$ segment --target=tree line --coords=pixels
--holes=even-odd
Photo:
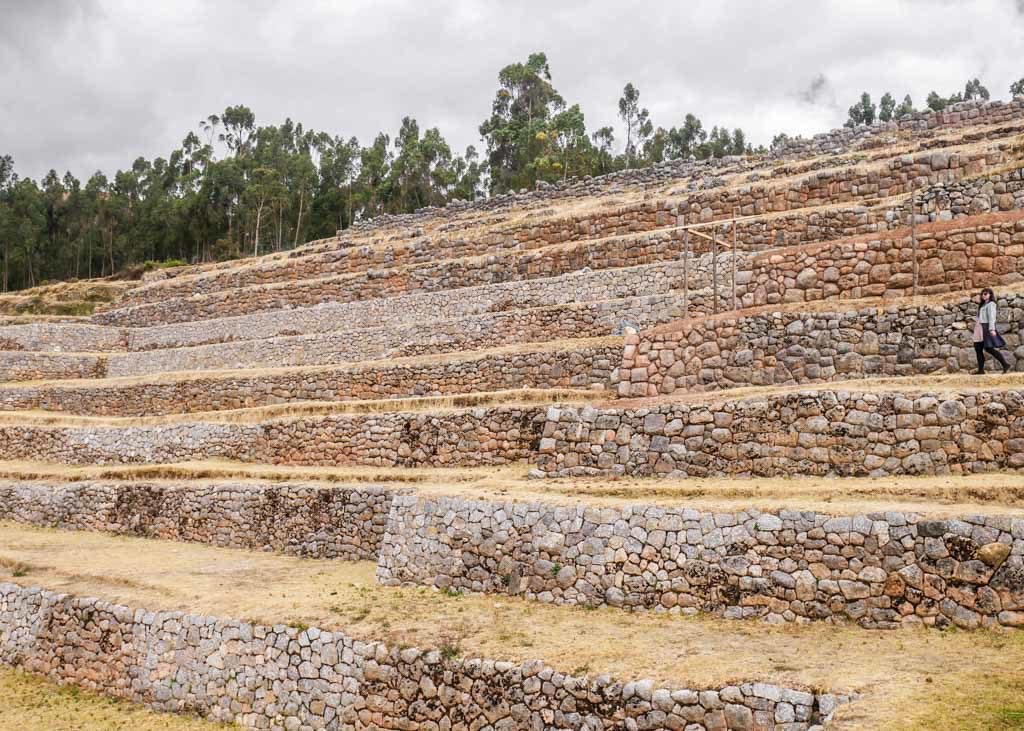
[[[701,158],[750,152],[742,130],[713,127],[709,133],[697,117],[689,113],[678,128],[655,127],[635,85],[627,83],[617,107],[626,132],[622,151],[616,151],[615,130],[606,126],[589,134],[579,104],[568,104],[554,86],[546,55],[539,52],[501,69],[490,115],[478,128],[487,149],[482,157],[472,145],[457,155],[437,128],[423,130],[415,118],[403,118],[394,136],[381,132],[366,146],[357,139],[310,129],[287,118],[281,125],[258,125],[253,111],[244,105],[232,106],[199,122],[166,157],[138,158],[128,167],[109,176],[98,170],[85,181],[51,170],[39,181],[17,175],[11,155],[0,155],[0,290],[7,292],[47,281],[112,275],[144,267],[221,260],[291,248],[384,213],[403,213],[460,200],[472,200],[574,176],[595,175],[691,155]]]
[[[864,90],[859,100],[848,109],[848,116],[845,126],[852,128],[862,124],[872,124],[876,121],[887,122],[917,111],[910,95],[905,95],[902,101],[898,104],[890,92],[885,92],[876,106],[868,92]],[[944,96],[933,90],[926,96],[926,109],[933,111],[941,111],[953,104],[965,101],[990,99],[990,92],[977,77],[966,82],[964,90]],[[1024,77],[1010,85],[1010,97],[1024,95]]]
[[[489,116],[478,126],[485,148],[482,155],[472,146],[456,154],[437,128],[424,129],[411,117],[403,118],[394,136],[382,131],[366,146],[357,139],[310,129],[287,118],[281,125],[258,125],[252,109],[238,104],[201,120],[166,157],[140,158],[110,177],[98,170],[83,182],[67,171],[62,177],[52,169],[39,181],[18,175],[11,155],[0,155],[0,288],[4,293],[48,281],[138,272],[146,267],[223,260],[291,248],[384,213],[394,214],[535,187],[539,183],[651,165],[666,160],[761,153],[747,142],[743,129],[714,125],[709,130],[697,116],[688,113],[677,126],[656,126],[634,83],[625,84],[617,109],[622,138],[611,125],[588,131],[580,104],[570,104],[555,88],[546,54],[537,53],[501,69]],[[866,93],[857,107],[857,124],[900,113],[887,93],[878,112]],[[967,98],[988,93],[975,79],[965,91]],[[899,109],[913,110],[909,95]]]

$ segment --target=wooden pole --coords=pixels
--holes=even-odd
[[[714,229],[712,231],[712,268],[713,290],[713,310],[714,314],[718,314],[718,288],[717,265],[717,236]]]
[[[919,274],[918,267],[918,249],[915,229],[916,209],[915,201],[916,195],[915,187],[912,181],[911,185],[910,208],[910,232],[912,245],[913,267],[913,274],[912,295],[916,296],[918,292],[918,278]]]
[[[731,268],[732,302],[732,308],[735,312],[737,308],[736,277],[736,261],[737,239],[736,223],[734,210],[734,217],[732,227],[732,245]]]
[[[684,318],[689,318],[689,289],[688,282],[689,274],[688,270],[689,254],[689,230],[684,228],[684,244],[683,265],[684,287]]]

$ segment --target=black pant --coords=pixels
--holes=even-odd
[[[974,344],[979,372],[983,372],[985,365],[985,358],[984,353],[987,352],[995,358],[1001,365],[1004,369],[1008,366],[1004,356],[995,347],[986,347],[983,342],[975,342]]]

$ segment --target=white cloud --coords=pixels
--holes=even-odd
[[[492,3],[485,0],[361,0],[294,3],[240,0],[171,2],[115,0],[25,2],[0,0],[0,14],[7,29],[0,37],[0,101],[0,151],[14,154],[19,172],[38,177],[51,167],[86,176],[99,167],[109,174],[140,156],[166,155],[201,118],[240,102],[252,107],[259,122],[278,123],[288,116],[311,127],[369,142],[379,129],[394,134],[403,115],[415,116],[423,127],[438,126],[457,150],[478,142],[477,126],[488,113],[499,68],[538,50],[547,51],[556,86],[569,102],[580,102],[590,129],[617,123],[616,102],[627,80],[637,85],[656,125],[673,126],[689,111],[711,124],[745,128],[751,141],[767,143],[775,133],[808,134],[840,125],[850,104],[866,89],[877,99],[887,90],[899,99],[908,92],[920,106],[931,88],[947,94],[979,75],[996,97],[1005,97],[1010,83],[1024,75],[1024,0],[972,0],[961,2],[914,0],[730,2],[657,0],[639,4],[597,1]]]

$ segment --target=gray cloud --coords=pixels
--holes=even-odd
[[[51,167],[85,177],[98,168],[110,174],[139,156],[166,155],[199,120],[232,104],[247,103],[262,123],[278,123],[288,116],[315,128],[368,141],[381,129],[393,134],[404,114],[416,117],[422,127],[438,126],[456,149],[479,143],[477,127],[488,113],[500,68],[537,50],[547,51],[556,86],[569,103],[580,102],[590,129],[618,122],[615,105],[626,81],[634,82],[656,125],[672,126],[692,111],[710,125],[742,126],[754,142],[768,142],[777,131],[806,135],[842,124],[846,107],[865,89],[877,99],[886,89],[899,99],[908,91],[920,105],[931,88],[949,93],[977,74],[996,97],[1005,97],[1010,83],[1024,73],[1024,20],[1017,12],[1023,0],[967,0],[955,4],[908,0],[731,2],[655,0],[639,5],[603,1],[491,3],[483,0],[350,0],[344,3],[225,0],[138,3],[133,0],[0,0],[4,31],[0,36],[0,153],[13,153],[20,173],[38,177]]]
[[[823,73],[818,73],[811,81],[806,88],[798,92],[796,96],[802,101],[808,104],[832,107],[836,106],[836,102],[835,95],[827,78]]]

